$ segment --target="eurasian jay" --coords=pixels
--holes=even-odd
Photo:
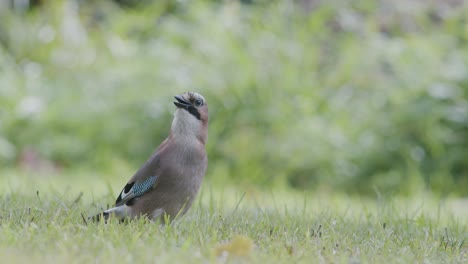
[[[91,218],[98,221],[103,217],[106,221],[112,215],[122,220],[127,218],[131,219],[145,216],[152,220],[165,219],[172,220],[175,216],[184,214],[191,206],[201,186],[207,166],[208,161],[205,146],[208,134],[208,107],[206,101],[202,95],[192,92],[188,92],[175,96],[176,101],[174,103],[177,108],[174,115],[169,135],[159,146],[150,157],[130,179],[117,198],[115,206]]]

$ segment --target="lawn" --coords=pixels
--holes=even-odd
[[[198,200],[188,214],[169,225],[162,225],[142,220],[121,224],[112,221],[108,224],[88,222],[84,219],[113,201],[127,175],[108,175],[104,173],[81,171],[42,173],[30,171],[6,170],[0,179],[0,257],[10,263],[210,263],[390,263],[466,263],[468,259],[467,200],[437,199],[429,194],[416,195],[409,198],[403,198],[377,192],[374,197],[362,198],[323,191],[312,193],[306,193],[284,189],[262,190],[250,186],[216,185],[209,181],[205,182]]]
[[[286,263],[468,263],[468,33],[467,29],[468,5],[462,1],[406,1],[402,0],[324,1],[311,0],[237,1],[212,0],[202,1],[0,1],[0,45],[0,263]],[[107,224],[89,222],[87,218],[112,204],[129,177],[167,135],[174,110],[173,96],[186,91],[198,91],[206,97],[210,110],[209,139],[206,148],[209,158],[207,177],[197,201],[187,215],[166,226],[142,220],[122,224],[112,221]]]

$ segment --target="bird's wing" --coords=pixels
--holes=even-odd
[[[133,199],[137,197],[141,196],[156,186],[158,177],[157,175],[152,175],[141,181],[135,180],[137,181],[132,181],[126,184],[127,185],[123,188],[116,201],[116,206],[120,206],[128,203]]]
[[[133,199],[143,195],[152,189],[155,188],[158,182],[161,177],[160,158],[167,149],[166,146],[169,144],[170,140],[169,138],[165,139],[153,154],[137,172],[129,181],[124,188],[123,188],[116,201],[116,206],[120,206],[125,204],[130,205]]]

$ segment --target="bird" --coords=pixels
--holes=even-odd
[[[99,221],[103,219],[107,222],[109,217],[115,217],[121,221],[136,219],[141,217],[145,217],[151,220],[172,221],[175,217],[185,214],[191,206],[200,188],[207,169],[208,159],[205,146],[208,138],[208,106],[206,100],[201,94],[194,92],[187,92],[173,97],[177,100],[173,102],[176,108],[168,137],[159,145],[153,153],[136,172],[130,179],[119,194],[113,207],[90,218],[94,221]]]

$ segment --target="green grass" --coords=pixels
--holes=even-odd
[[[112,221],[107,224],[86,223],[82,217],[91,215],[112,201],[126,179],[122,176],[108,175],[84,172],[41,173],[20,171],[3,171],[0,180],[0,258],[11,263],[39,262],[72,263],[223,263],[261,262],[266,263],[466,263],[468,256],[467,202],[462,200],[437,199],[429,194],[423,194],[409,198],[400,198],[380,193],[375,199],[354,197],[333,193],[303,193],[286,189],[266,191],[246,186],[218,185],[206,181],[198,200],[188,214],[169,225],[161,225],[142,220],[121,224]]]

